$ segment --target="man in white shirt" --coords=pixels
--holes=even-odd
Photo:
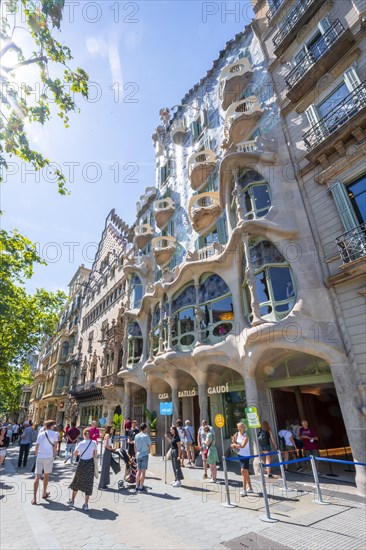
[[[43,470],[44,472],[44,481],[42,498],[46,500],[49,496],[47,490],[49,475],[52,471],[54,459],[56,455],[58,442],[58,433],[57,435],[51,430],[54,424],[54,420],[47,420],[44,425],[45,429],[38,435],[35,449],[36,461],[36,471],[35,469],[36,477],[34,483],[34,497],[32,501],[33,505],[37,504],[37,494],[39,482]]]

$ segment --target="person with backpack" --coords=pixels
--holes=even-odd
[[[181,442],[180,449],[180,455],[179,453],[180,459],[180,466],[184,468],[184,460],[186,457],[186,441],[187,441],[185,428],[183,426],[183,422],[179,418],[176,423],[176,428],[177,428],[180,439],[180,444]]]
[[[283,425],[282,429],[278,433],[280,445],[280,449],[284,456],[284,460],[286,463],[289,459],[295,459],[297,455],[297,449],[295,441],[292,432]],[[297,470],[300,471],[303,469],[299,463]],[[285,470],[288,470],[288,464],[285,465]]]
[[[271,465],[271,457],[269,454],[271,451],[271,442],[273,446],[277,451],[277,445],[272,432],[269,425],[268,421],[263,421],[259,430],[258,435],[258,441],[260,454],[266,455],[262,461],[265,463],[268,477],[272,478],[270,463]]]

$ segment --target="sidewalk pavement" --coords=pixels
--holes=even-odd
[[[124,464],[120,474],[111,476],[111,485],[108,490],[98,491],[96,486],[90,501],[90,512],[81,511],[82,495],[78,495],[75,510],[65,506],[69,496],[68,487],[76,467],[57,459],[49,487],[51,498],[47,501],[40,498],[37,506],[31,506],[33,479],[30,471],[35,459],[32,452],[26,469],[16,469],[18,448],[10,448],[4,467],[0,471],[0,488],[1,550],[69,549],[74,547],[90,549],[108,548],[117,549],[244,549],[304,549],[360,550],[364,548],[366,517],[364,503],[353,487],[322,484],[325,499],[331,503],[326,507],[313,502],[315,489],[311,476],[289,475],[289,485],[294,491],[286,495],[281,491],[282,483],[279,478],[266,479],[271,515],[279,521],[273,524],[263,523],[260,518],[264,516],[264,506],[259,477],[251,476],[255,494],[240,498],[241,485],[238,464],[232,462],[229,474],[231,499],[238,507],[229,509],[221,505],[225,502],[225,489],[223,471],[219,470],[218,485],[202,479],[202,469],[183,468],[185,478],[181,488],[173,488],[169,484],[173,479],[171,462],[167,462],[168,485],[164,483],[165,464],[160,457],[150,457],[145,493],[136,495],[132,489],[118,489],[118,481],[123,480]]]

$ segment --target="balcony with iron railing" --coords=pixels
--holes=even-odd
[[[366,257],[366,223],[364,223],[345,233],[337,238],[336,241],[340,255],[344,265],[364,257]]]
[[[350,93],[303,135],[303,140],[307,150],[306,158],[311,161],[315,160],[320,155],[326,155],[333,151],[334,145],[341,141],[345,144],[349,138],[354,138],[353,133],[357,128],[362,129],[366,124],[366,81],[364,81]]]
[[[274,50],[274,54],[277,56],[281,56],[295,38],[299,30],[304,27],[325,2],[327,0],[299,0],[293,7],[287,14],[287,15],[280,27],[278,31],[273,38]]]
[[[108,374],[101,377],[101,386],[104,387],[115,385],[119,385],[119,386],[123,385],[123,379],[118,377],[117,373],[111,373],[113,374]]]
[[[242,58],[224,67],[220,73],[218,91],[219,98],[221,102],[221,107],[225,111],[232,102],[237,101],[241,98],[253,75],[253,71],[250,63],[247,58]]]
[[[156,223],[159,229],[163,229],[167,225],[173,214],[175,210],[175,206],[172,198],[168,197],[163,199],[158,200],[153,203],[154,215]]]
[[[288,75],[285,80],[288,88],[287,96],[291,101],[295,102],[301,99],[319,80],[339,59],[351,46],[353,42],[353,35],[348,28],[346,32],[340,21],[336,20],[331,26],[311,47],[309,51],[297,64]]]
[[[193,153],[188,160],[188,172],[191,184],[191,188],[196,191],[204,184],[211,173],[215,170],[216,164],[216,157],[213,151],[209,149],[206,149],[201,151]]]
[[[198,233],[200,233],[212,226],[212,225],[221,213],[222,209],[219,203],[219,197],[218,192],[205,192],[191,197],[188,209],[193,228]]]
[[[278,14],[279,9],[282,7],[286,0],[278,0],[276,1],[271,3],[270,7],[266,13],[266,16],[269,21],[274,17],[277,12]]]
[[[256,128],[263,113],[261,106],[256,96],[251,96],[231,104],[226,113],[224,124],[224,141],[222,147],[226,149],[247,140]]]

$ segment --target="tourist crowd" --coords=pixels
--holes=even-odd
[[[48,419],[41,425],[34,426],[30,420],[20,424],[5,424],[0,429],[0,466],[4,465],[8,447],[15,442],[19,444],[18,469],[26,467],[31,447],[35,443],[35,459],[32,470],[35,478],[32,504],[36,505],[40,479],[43,479],[42,498],[47,500],[51,496],[47,489],[50,475],[53,470],[55,458],[61,454],[61,443],[65,442],[64,462],[76,466],[70,486],[71,494],[67,504],[73,508],[78,491],[84,494],[83,510],[88,511],[95,479],[99,479],[98,489],[106,490],[110,483],[110,469],[116,474],[121,470],[119,461],[114,458],[122,459],[126,466],[124,479],[128,484],[135,485],[136,492],[141,493],[147,490],[144,485],[152,441],[147,431],[147,424],[143,423],[139,426],[137,421],[127,418],[124,423],[124,433],[125,449],[121,450],[121,445],[115,445],[116,439],[113,426],[105,426],[103,430],[98,428],[96,421],[92,421],[91,426],[84,429],[78,428],[74,421],[64,427]],[[174,477],[172,487],[181,487],[184,479],[183,468],[187,459],[189,467],[203,466],[203,479],[213,483],[217,483],[217,464],[219,460],[214,429],[203,419],[196,435],[189,419],[184,422],[178,419],[165,435],[169,448],[166,458],[171,458]],[[294,458],[318,454],[318,436],[309,426],[307,420],[303,420],[300,425],[298,421],[284,423],[278,434],[278,443],[267,421],[263,421],[257,435],[260,454],[268,477],[273,477],[271,470],[271,451],[280,449],[285,462]],[[232,435],[230,448],[238,457],[242,479],[242,487],[241,496],[245,497],[249,493],[253,493],[249,470],[251,454],[250,441],[246,424],[240,421],[237,425],[237,431]],[[297,463],[298,472],[302,469],[301,463]],[[197,446],[199,451],[197,459],[195,453]],[[98,457],[100,451],[101,467]]]

